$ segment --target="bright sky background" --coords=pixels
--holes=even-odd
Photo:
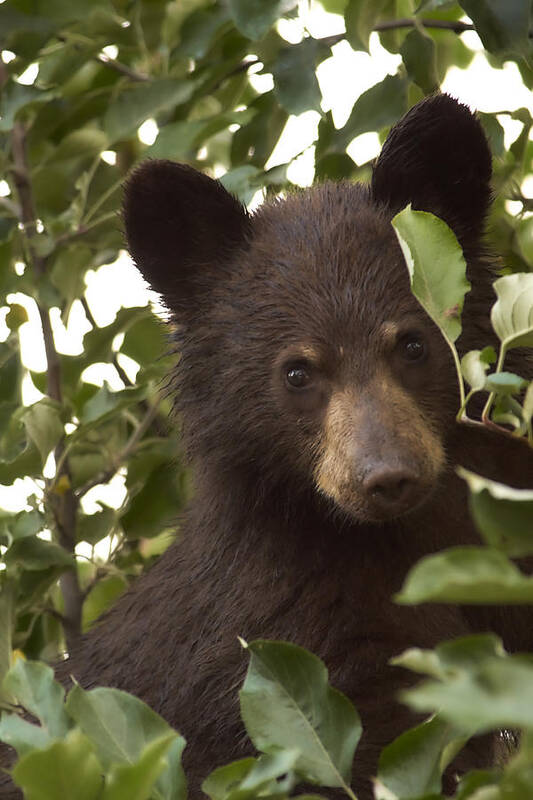
[[[370,53],[356,52],[344,41],[333,47],[333,55],[321,64],[318,70],[318,78],[323,95],[323,111],[331,110],[336,127],[343,126],[358,95],[390,74],[395,73],[401,58],[382,49],[377,34],[371,34]],[[452,66],[441,88],[475,109],[486,112],[510,111],[526,106],[533,114],[533,96],[522,83],[518,67],[509,61],[502,70],[492,69],[482,54],[482,46],[475,32],[467,32],[461,36],[469,47],[478,52],[466,72]],[[132,306],[145,304],[150,296],[141,278],[124,252],[115,263],[88,272],[86,297],[98,324],[105,325],[112,321],[120,305]],[[309,185],[313,179],[313,145],[320,116],[313,110],[289,119],[280,141],[266,167],[286,162],[296,154],[306,150],[289,168],[288,176],[296,185]],[[8,296],[8,301],[22,304],[28,310],[29,320],[19,328],[23,363],[29,369],[43,371],[45,367],[44,350],[36,306],[31,298],[18,294]],[[74,302],[66,330],[60,321],[59,310],[52,316],[57,349],[63,353],[77,354],[82,352],[82,338],[88,327],[81,304]],[[306,0],[302,5],[304,22],[313,36],[322,37],[344,32],[344,22],[341,16],[328,14],[315,3],[309,13]],[[124,476],[119,474],[106,487],[96,487],[84,498],[83,505],[87,513],[95,513],[100,499],[117,508],[124,498]],[[15,511],[25,508],[27,494],[36,492],[35,482],[27,479],[11,487],[0,487],[0,508]],[[351,143],[348,152],[358,164],[378,155],[379,143],[377,133],[364,133]],[[112,365],[98,365],[85,372],[83,378],[100,386],[105,379],[115,389],[124,388]],[[304,31],[301,20],[281,20],[278,24],[278,32],[291,43],[300,41]],[[504,115],[498,118],[505,130],[506,146],[510,144],[521,130],[521,125]],[[42,397],[27,375],[23,385],[24,402],[29,405]],[[151,144],[157,134],[157,125],[150,119],[138,130],[141,140]],[[251,79],[258,91],[266,91],[272,87],[272,75],[254,75]],[[0,309],[0,343],[9,335],[4,320],[7,309]],[[129,359],[119,357],[129,376],[134,379],[137,365]],[[21,82],[32,83],[37,75],[37,67],[30,67],[21,78]],[[526,196],[533,196],[533,180],[529,179],[521,188]],[[7,184],[0,180],[0,195],[6,195]],[[116,56],[116,48],[105,49],[109,56]],[[53,474],[53,457],[47,465],[49,473]],[[104,159],[113,159],[114,153],[104,153]],[[11,55],[4,50],[2,56],[7,62]],[[253,206],[262,200],[259,194],[254,198]]]

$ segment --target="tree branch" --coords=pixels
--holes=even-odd
[[[149,76],[143,74],[135,71],[123,64],[107,56],[103,52],[94,57],[96,61],[105,66],[127,77],[131,80],[137,82],[146,82],[150,80]]]
[[[35,244],[37,219],[26,153],[26,129],[21,121],[16,121],[12,133],[11,144],[13,163],[12,173],[20,205],[20,220],[22,224],[30,265],[39,277],[46,273],[47,259],[36,251]],[[68,460],[64,455],[64,444],[62,440],[57,446],[54,453],[58,470],[54,482],[65,475],[67,489],[63,492],[47,491],[46,498],[55,520],[57,540],[63,548],[74,556],[76,541],[76,530],[78,499],[71,488],[71,480]],[[81,634],[81,616],[83,600],[75,566],[60,576],[60,584],[65,604],[64,625],[67,646],[71,649]],[[41,322],[47,362],[47,395],[58,402],[62,403],[61,376],[60,361],[55,345],[49,312],[41,303],[37,302]]]

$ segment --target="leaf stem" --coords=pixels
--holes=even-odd
[[[487,400],[482,412],[482,422],[486,424],[489,420],[489,416],[490,410],[494,401],[495,392],[490,392]],[[499,354],[498,361],[496,365],[495,372],[497,373],[501,372],[503,366],[506,353],[506,347],[505,342],[502,342],[500,348]]]

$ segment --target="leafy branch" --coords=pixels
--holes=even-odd
[[[22,122],[16,121],[12,132],[11,145],[13,162],[12,173],[20,204],[20,217],[28,260],[38,279],[47,272],[47,257],[39,254],[36,247],[37,227],[37,220],[26,150],[26,128]],[[57,467],[55,480],[61,480],[66,489],[60,493],[45,490],[45,496],[55,521],[58,541],[67,552],[74,555],[76,543],[76,525],[78,501],[71,487],[70,470],[68,459],[64,454],[64,443],[63,438],[57,445],[54,452]],[[70,649],[81,634],[81,616],[83,601],[76,568],[73,566],[64,572],[60,578],[60,585],[64,600],[64,625],[67,642]],[[35,297],[41,323],[47,366],[47,395],[60,405],[62,404],[61,371],[59,356],[55,345],[49,312],[45,307],[39,297]],[[46,481],[47,490],[50,484]]]

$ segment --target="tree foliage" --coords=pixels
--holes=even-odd
[[[312,159],[316,179],[368,179],[372,163],[353,160],[351,142],[362,133],[377,132],[380,140],[411,104],[440,87],[450,66],[467,67],[475,56],[462,35],[476,29],[494,69],[513,61],[526,87],[533,89],[530,0],[461,0],[321,0],[320,8],[344,18],[346,31],[322,37],[309,22],[312,3],[289,0],[161,0],[4,0],[0,5],[0,305],[5,326],[0,358],[0,485],[20,485],[28,500],[20,513],[0,509],[0,677],[7,673],[16,652],[29,659],[52,658],[77,639],[169,542],[173,521],[186,501],[189,483],[163,382],[171,366],[162,326],[148,306],[120,307],[112,321],[98,323],[98,308],[88,299],[87,276],[115,261],[123,245],[119,210],[122,184],[130,168],[147,156],[183,160],[221,179],[244,202],[291,187],[291,163],[271,159],[290,116],[314,110],[318,123],[315,142],[303,151]],[[3,685],[3,704],[16,701],[42,723],[39,728],[8,713],[1,718],[0,737],[16,746],[21,757],[14,776],[30,800],[61,797],[65,785],[86,799],[182,798],[185,789],[179,761],[184,742],[139,701],[109,690],[72,690],[66,702],[45,667],[17,661]],[[442,713],[399,739],[383,753],[376,790],[378,798],[438,797],[447,756],[471,730],[504,725],[525,728],[522,749],[505,772],[468,776],[459,797],[515,797],[532,796],[530,723],[522,715],[533,683],[529,662],[507,657],[493,638],[471,638],[430,653],[409,653],[402,663],[430,678],[407,699],[415,708]],[[300,779],[349,788],[349,766],[359,735],[357,716],[346,699],[327,687],[324,667],[296,647],[250,642],[251,669],[241,695],[244,722],[261,756],[218,769],[204,785],[212,800],[288,795]],[[466,404],[473,391],[491,391],[484,415],[532,439],[533,391],[520,377],[502,370],[507,348],[532,344],[531,273],[533,254],[533,199],[526,193],[533,157],[531,108],[480,114],[495,157],[495,198],[489,232],[504,267],[492,320],[502,345],[499,356],[486,350],[467,354],[457,371]],[[488,592],[504,601],[531,602],[533,589],[508,558],[531,553],[532,498],[466,475],[471,489],[471,507],[488,547],[440,554],[415,567],[399,598],[403,602],[480,602]],[[340,128],[323,102],[320,67],[347,43],[356,51],[368,52],[372,33],[400,61],[397,70],[360,94]],[[21,344],[30,312],[38,321],[44,357],[39,370],[23,361]],[[62,352],[59,330],[77,315],[86,331],[78,354]],[[296,708],[314,707],[315,731],[310,741],[290,732]],[[428,249],[434,236],[454,263],[462,259],[436,222],[415,236]],[[289,705],[261,706],[261,685],[280,696],[280,664],[290,677]],[[123,718],[127,727],[142,717],[146,738],[126,743],[106,725]],[[98,490],[114,480],[122,483],[122,500],[112,503]],[[410,237],[418,221],[412,215],[399,230],[417,264]],[[100,386],[92,382],[94,364],[114,377]],[[138,129],[149,119],[156,136],[150,144]],[[504,120],[513,120],[512,143],[504,147]],[[303,702],[300,671],[313,675]],[[319,768],[312,747],[327,755]],[[452,348],[455,335],[443,330]]]

